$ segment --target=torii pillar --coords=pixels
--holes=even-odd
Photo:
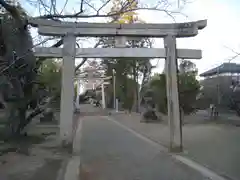
[[[60,122],[60,139],[62,146],[72,148],[73,136],[73,122],[74,100],[74,87],[75,65],[75,58],[76,50],[75,46],[76,42],[76,37],[75,35],[71,33],[67,33],[63,38],[63,53],[62,51],[63,57],[62,75],[61,100]]]
[[[181,152],[183,147],[182,146],[182,129],[179,102],[179,97],[177,69],[178,69],[177,64],[176,42],[176,37],[174,36],[169,35],[164,38],[164,46],[166,50],[165,66],[166,82],[167,103],[168,111],[168,121],[170,129],[170,147],[169,147],[171,152]]]

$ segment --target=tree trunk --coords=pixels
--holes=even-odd
[[[183,108],[180,107],[180,118],[181,126],[185,125],[184,124],[184,112]]]
[[[16,103],[8,103],[8,105],[6,109],[6,116],[8,123],[7,121],[6,132],[6,137],[7,139],[11,137],[15,137],[19,136],[21,131],[20,131],[19,127],[21,127],[21,124],[25,121],[26,115],[26,113],[27,109],[22,107],[18,107],[18,104]]]
[[[17,119],[16,121],[16,117],[18,117],[16,108],[13,105],[13,103],[7,103],[7,107],[6,105],[5,109],[6,107],[5,114],[6,112],[5,117],[7,120],[6,128],[5,130],[5,134],[6,138],[8,138],[14,135],[12,134],[15,134],[15,130],[17,129],[18,123],[17,125],[18,121]]]
[[[138,89],[138,71],[136,66],[136,64],[137,66],[136,61],[134,61],[133,70],[133,79],[135,84],[134,89],[134,99],[132,109],[134,110],[132,111],[139,112],[138,103],[139,102],[138,91],[139,87]]]
[[[19,113],[19,118],[20,122],[17,128],[16,134],[20,134],[22,130],[25,126],[24,125],[26,121],[26,117],[27,109],[29,108],[26,107],[24,108],[20,108],[18,109]]]

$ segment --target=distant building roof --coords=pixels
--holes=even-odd
[[[205,72],[200,74],[199,76],[202,77],[212,76],[213,75],[225,73],[240,73],[240,64],[232,63],[223,63],[223,64],[219,66],[209,70]]]

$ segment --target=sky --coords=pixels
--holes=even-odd
[[[228,47],[236,51],[240,52],[240,21],[239,23],[240,16],[240,12],[237,10],[240,9],[240,0],[187,0],[192,1],[186,4],[180,14],[175,14],[175,21],[178,22],[194,21],[198,20],[207,19],[208,24],[206,28],[200,31],[196,37],[186,38],[177,39],[177,48],[197,49],[201,49],[203,54],[203,58],[199,60],[194,60],[200,73],[217,66],[224,62],[228,62],[228,59],[232,57],[236,54],[226,47]],[[173,23],[173,19],[168,16],[164,13],[157,11],[151,11],[145,10],[138,12],[140,18],[147,23]],[[74,7],[79,6],[78,2],[73,0],[73,1],[70,0],[68,5],[65,9],[64,13],[71,13],[73,8]],[[24,0],[20,0],[25,8],[27,8],[29,13],[34,16],[38,15],[38,11],[24,2]],[[153,72],[161,72],[163,68],[164,64],[164,60],[153,60],[153,64],[158,64],[158,67]],[[163,43],[162,39],[154,39],[154,47],[159,48],[163,47]],[[105,19],[96,18],[94,19],[84,19],[84,21],[99,22],[107,21]],[[93,47],[92,42],[86,42],[82,43],[82,47]],[[148,4],[152,4],[156,3],[156,0],[145,0]],[[240,62],[240,57],[230,61],[233,62]],[[90,0],[96,5],[98,4],[99,0]],[[59,8],[61,8],[64,4],[59,3]],[[171,7],[177,9],[177,4],[174,4],[175,7]],[[77,59],[76,61],[78,64],[81,60]]]
[[[177,22],[192,21],[207,19],[207,27],[199,32],[198,36],[191,38],[182,38],[177,40],[177,48],[201,49],[203,54],[203,58],[199,60],[195,60],[192,62],[196,63],[200,73],[217,66],[224,62],[228,62],[228,59],[235,55],[228,47],[236,51],[240,52],[240,20],[240,12],[238,11],[240,8],[240,1],[235,0],[195,0],[191,3],[187,4],[182,13],[188,16],[179,15],[175,18]],[[159,23],[158,12],[145,12],[140,15],[143,19],[150,23]],[[163,47],[163,43],[162,40],[157,40],[154,47]],[[160,60],[159,64],[159,68],[154,70],[154,71],[158,72],[162,67],[163,69],[164,62]],[[240,63],[240,56],[239,58],[231,61],[232,62]],[[166,22],[170,22],[171,18],[166,18],[162,21]]]

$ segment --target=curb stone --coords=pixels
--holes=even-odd
[[[81,149],[80,143],[81,139],[82,125],[82,121],[84,120],[79,120],[75,135],[73,139],[73,147],[72,152],[73,154],[71,158],[69,159],[65,168],[65,174],[60,176],[64,177],[62,178],[64,179],[56,179],[59,180],[79,180],[80,178],[80,147]]]

